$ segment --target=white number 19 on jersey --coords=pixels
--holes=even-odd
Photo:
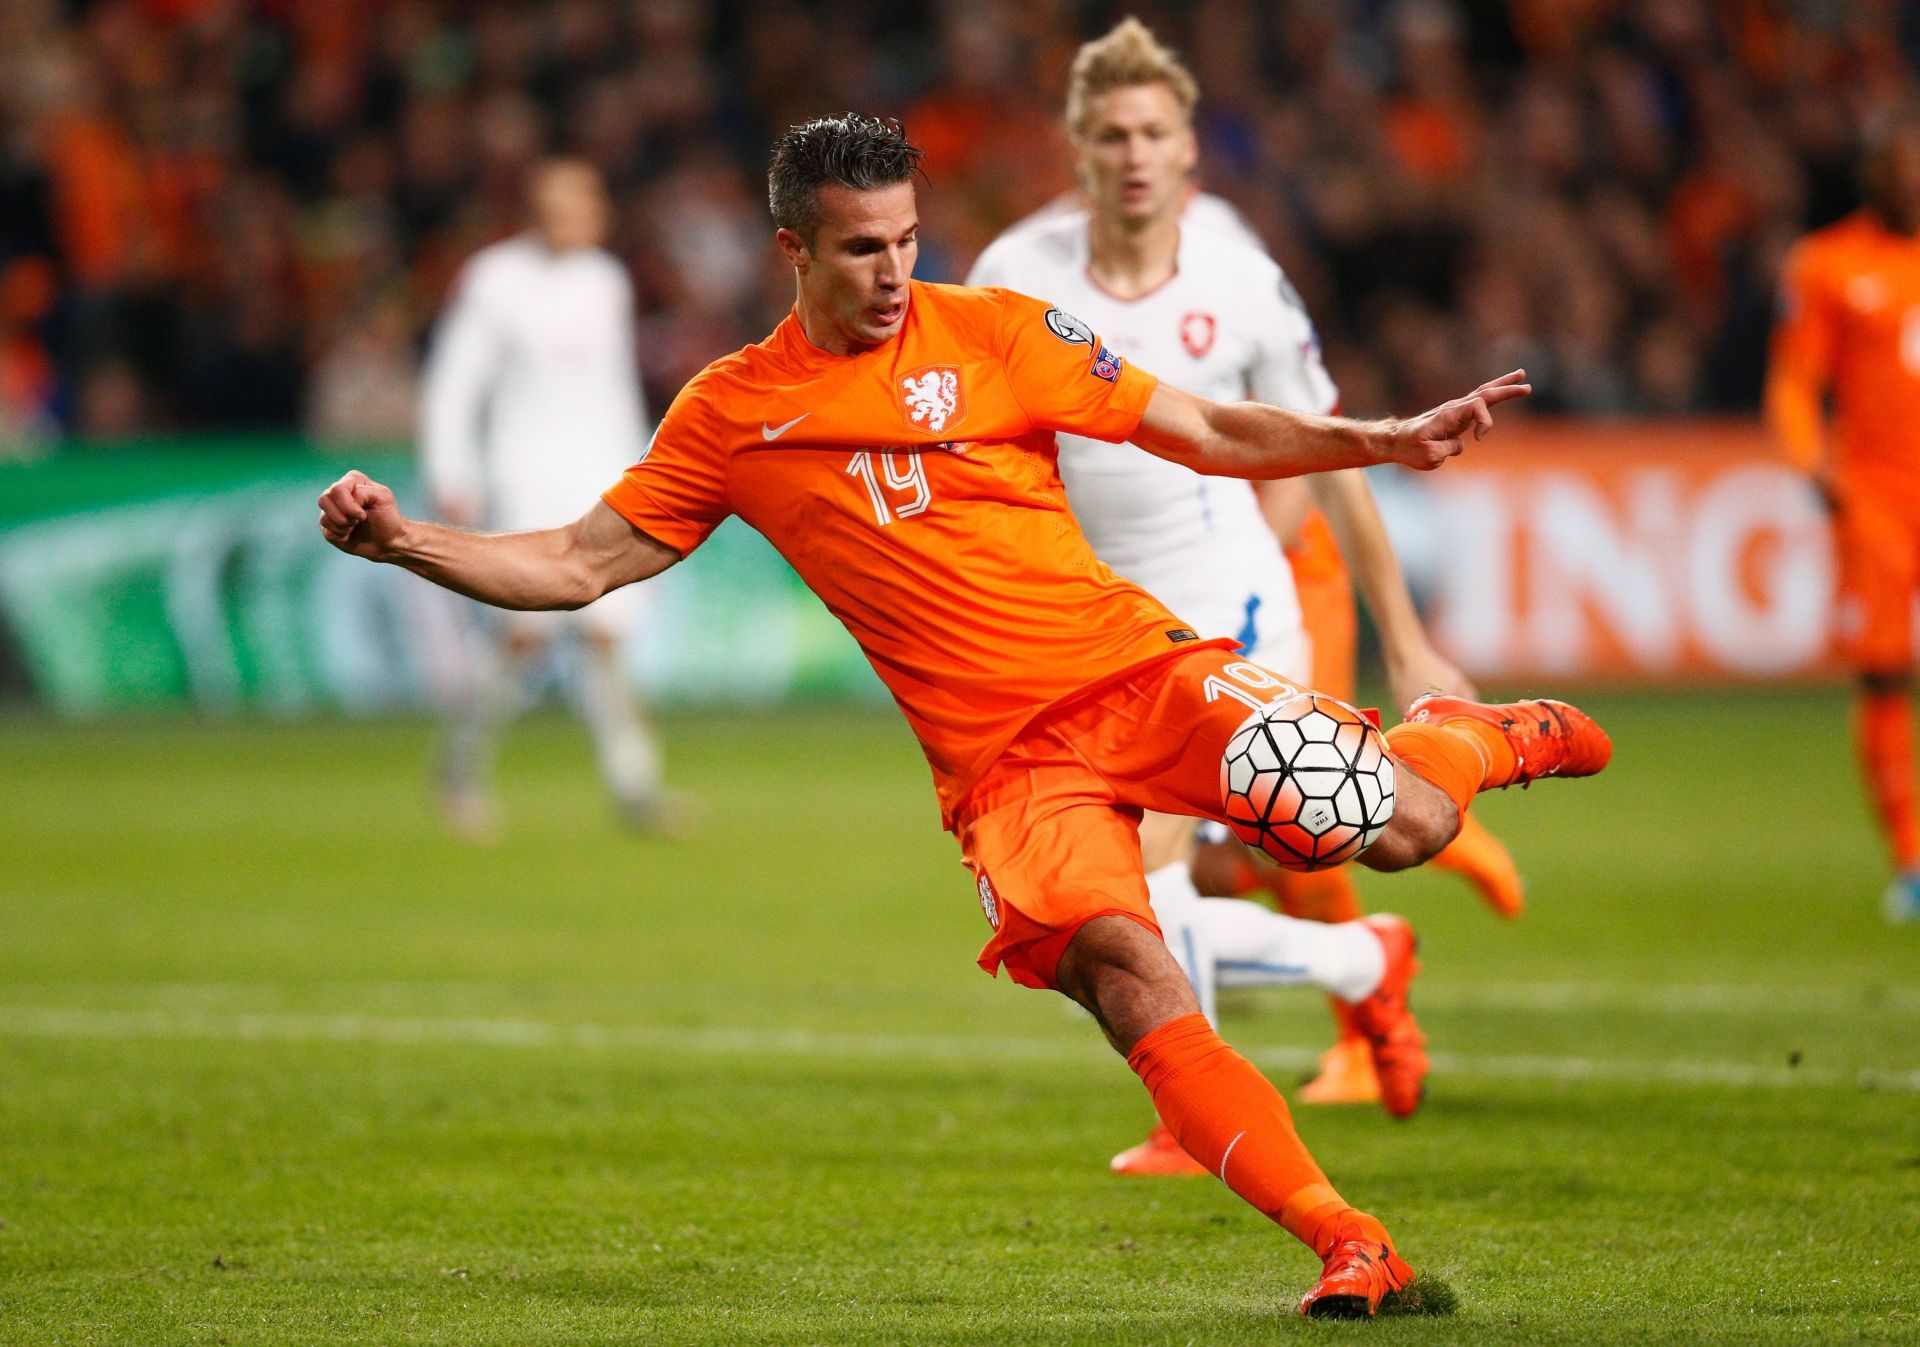
[[[909,517],[927,510],[931,500],[931,491],[923,457],[917,453],[878,453],[862,451],[855,454],[846,467],[847,473],[860,479],[865,487],[878,524],[884,526],[896,519]]]

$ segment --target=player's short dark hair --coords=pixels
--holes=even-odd
[[[919,171],[923,150],[907,140],[898,121],[849,112],[817,118],[791,127],[774,142],[768,175],[770,212],[778,227],[793,230],[810,248],[820,220],[819,189],[833,183],[858,191],[869,191],[908,181]]]

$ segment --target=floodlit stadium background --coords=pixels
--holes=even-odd
[[[771,134],[806,115],[848,107],[896,113],[929,152],[921,277],[953,281],[997,231],[1070,187],[1057,109],[1073,46],[1116,17],[1108,7],[1067,4],[281,3],[15,0],[0,23],[0,687],[8,698],[84,714],[130,703],[374,707],[421,701],[456,675],[402,630],[439,631],[451,618],[414,587],[321,554],[292,507],[342,454],[406,482],[409,442],[423,339],[462,259],[515,226],[523,168],[545,149],[578,150],[600,165],[617,192],[617,240],[639,290],[645,384],[656,413],[701,364],[766,333],[792,300],[764,211],[763,161]],[[1528,427],[1430,482],[1381,481],[1407,561],[1444,644],[1478,674],[1690,680],[1808,675],[1823,661],[1831,588],[1819,514],[1754,431],[1775,279],[1788,243],[1857,203],[1853,164],[1864,127],[1911,92],[1920,20],[1898,3],[1822,6],[1674,1],[1218,3],[1140,7],[1190,59],[1201,83],[1202,179],[1254,222],[1308,302],[1349,413],[1409,412],[1521,364],[1537,385]],[[764,550],[737,529],[667,584],[666,631],[637,671],[664,698],[871,694],[864,668]],[[152,504],[192,484],[193,509]]]
[[[1069,188],[1058,110],[1070,55],[1129,9],[1063,0],[0,0],[0,1340],[10,1343],[716,1343],[1271,1344],[1313,1260],[1214,1183],[1129,1186],[1105,1167],[1151,1123],[1148,1100],[1081,1014],[973,969],[986,928],[911,737],[848,638],[760,539],[735,521],[669,574],[632,672],[660,705],[669,779],[706,810],[685,839],[635,838],[617,825],[571,718],[532,713],[510,730],[498,777],[507,827],[492,847],[453,837],[434,806],[435,709],[461,685],[457,606],[414,576],[338,557],[317,536],[315,494],[358,465],[422,503],[410,449],[423,341],[459,264],[515,224],[523,169],[546,149],[589,155],[613,183],[654,413],[704,363],[766,333],[793,298],[764,207],[764,154],[786,124],[845,108],[896,114],[929,153],[920,275],[954,281],[998,230]],[[1241,208],[1304,294],[1350,413],[1411,412],[1524,364],[1537,396],[1438,474],[1373,476],[1433,631],[1490,695],[1567,694],[1610,727],[1618,753],[1602,777],[1485,796],[1474,812],[1510,845],[1530,885],[1527,915],[1501,924],[1451,875],[1360,876],[1368,908],[1406,912],[1424,942],[1414,1003],[1436,1051],[1428,1104],[1403,1126],[1367,1108],[1297,1110],[1301,1130],[1344,1193],[1388,1219],[1423,1276],[1459,1291],[1458,1318],[1372,1325],[1387,1342],[1912,1341],[1920,1225],[1920,929],[1881,922],[1887,863],[1852,761],[1824,515],[1760,430],[1757,407],[1780,259],[1793,238],[1852,209],[1862,131],[1915,90],[1920,10],[1891,0],[1215,0],[1130,7],[1191,60],[1201,84],[1202,183]],[[1285,1089],[1305,1078],[1332,1032],[1317,994],[1230,996],[1222,1030]]]

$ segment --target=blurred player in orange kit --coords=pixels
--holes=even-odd
[[[778,243],[796,274],[796,307],[767,340],[716,361],[681,390],[640,461],[568,528],[479,536],[403,517],[386,487],[350,472],[320,496],[322,535],[343,552],[404,567],[475,599],[514,609],[571,608],[666,570],[735,513],[766,536],[857,640],[917,734],[992,931],[980,966],[1068,996],[1087,1009],[1139,1077],[1179,1141],[1237,1194],[1312,1248],[1324,1266],[1299,1308],[1310,1316],[1365,1316],[1414,1277],[1380,1222],[1344,1201],[1308,1153],[1277,1090],[1211,1029],[1153,919],[1136,834],[1143,810],[1225,819],[1224,748],[1242,725],[1298,695],[1298,686],[1236,658],[1227,642],[1203,640],[1145,591],[1117,577],[1095,557],[1068,509],[1055,461],[1055,432],[1098,435],[1220,475],[1271,477],[1383,462],[1435,468],[1492,425],[1492,408],[1529,391],[1518,371],[1411,420],[1364,423],[1195,398],[1126,363],[1071,314],[1013,292],[915,283],[917,152],[895,123],[846,113],[791,128],[775,145],[768,186]],[[1418,865],[1446,844],[1478,790],[1601,770],[1611,745],[1589,718],[1557,701],[1492,706],[1432,697],[1384,736],[1395,768],[1394,814],[1362,858],[1381,870]],[[1376,917],[1354,955],[1375,961],[1371,991],[1355,990],[1387,1084],[1416,1104],[1425,1063],[1405,1000],[1413,957],[1406,925]]]
[[[1865,207],[1799,242],[1788,259],[1765,399],[1767,420],[1795,464],[1808,475],[1832,515],[1841,588],[1840,633],[1857,679],[1856,742],[1868,789],[1897,870],[1883,903],[1889,921],[1920,921],[1920,818],[1917,814],[1911,687],[1914,658],[1914,603],[1920,595],[1920,111],[1908,111],[1886,125],[1870,144],[1864,163]],[[1829,392],[1834,404],[1830,436],[1823,403]]]
[[[1193,191],[1199,150],[1191,119],[1199,88],[1187,66],[1136,18],[1081,46],[1071,65],[1065,111],[1080,192],[1007,229],[975,262],[967,282],[1046,296],[1091,324],[1114,350],[1192,393],[1217,400],[1248,397],[1305,413],[1334,413],[1340,401],[1303,302],[1250,228],[1224,200]],[[1392,695],[1399,708],[1436,689],[1473,695],[1465,676],[1433,648],[1419,619],[1365,476],[1355,470],[1259,484],[1205,476],[1128,446],[1062,434],[1059,463],[1070,506],[1101,560],[1172,607],[1204,637],[1234,637],[1252,661],[1352,699],[1356,581],[1378,626]],[[1362,917],[1358,892],[1342,868],[1303,875],[1255,871],[1245,849],[1226,832],[1197,842],[1192,820],[1153,819],[1143,831],[1143,860],[1156,916],[1211,1018],[1217,986],[1319,986],[1311,954],[1275,940],[1258,912],[1218,897],[1272,888],[1288,914],[1341,924]],[[1330,1000],[1343,1031],[1302,1102],[1364,1102],[1381,1098],[1369,1044],[1351,1025],[1346,1003],[1335,993]],[[1493,885],[1495,907],[1511,915],[1519,905],[1519,881],[1505,848],[1471,822],[1435,863],[1469,864]],[[1117,1174],[1201,1173],[1161,1126],[1112,1159]],[[1290,566],[1279,539],[1296,536],[1326,543]],[[1316,633],[1304,626],[1301,568],[1314,586]],[[1216,878],[1209,892],[1196,886],[1195,874]],[[1342,668],[1338,682],[1325,681],[1321,669]],[[1309,497],[1326,511],[1308,520]]]

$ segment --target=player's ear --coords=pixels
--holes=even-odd
[[[776,240],[786,258],[797,270],[805,271],[811,259],[811,254],[805,243],[796,231],[783,227],[777,230]]]

